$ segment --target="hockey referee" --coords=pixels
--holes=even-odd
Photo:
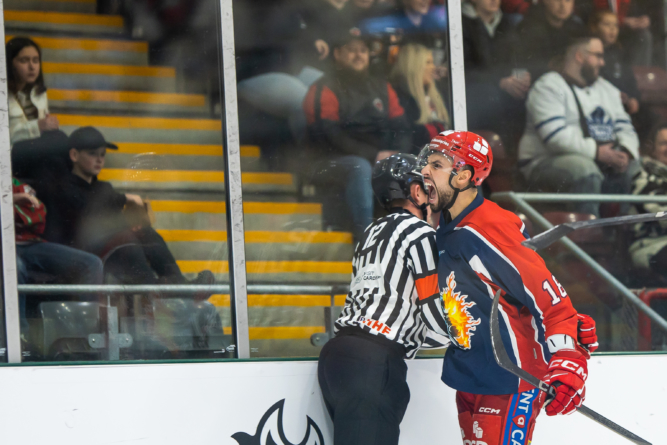
[[[410,398],[406,377],[407,371],[406,358],[412,358],[424,343],[437,344],[426,340],[427,329],[420,316],[420,310],[416,302],[418,296],[425,298],[437,293],[437,254],[434,229],[425,222],[428,198],[415,156],[404,154],[398,154],[378,162],[373,171],[372,185],[376,196],[390,214],[371,224],[356,247],[353,262],[353,277],[343,310],[335,325],[336,336],[324,346],[319,357],[318,378],[323,396],[334,425],[334,445],[387,445],[398,444],[401,423]]]

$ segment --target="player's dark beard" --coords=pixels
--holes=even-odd
[[[587,87],[591,85],[597,80],[599,76],[599,72],[596,72],[595,68],[589,65],[583,65],[581,71],[581,72],[582,77],[586,83]]]
[[[430,186],[435,194],[439,197],[436,203],[431,203],[430,205],[432,212],[437,213],[442,211],[449,203],[453,197],[454,191],[450,189],[451,190],[439,190],[434,182]]]

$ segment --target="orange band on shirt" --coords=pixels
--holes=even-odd
[[[432,274],[432,275],[425,277],[416,280],[416,286],[418,294],[419,299],[422,300],[427,298],[435,294],[439,293],[438,282],[438,277],[436,273]]]

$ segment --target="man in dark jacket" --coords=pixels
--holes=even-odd
[[[317,82],[311,87],[303,104],[308,123],[309,146],[314,150],[317,157],[316,177],[315,182],[330,194],[325,200],[325,221],[337,223],[335,215],[341,213],[334,206],[336,202],[345,201],[349,211],[355,238],[360,239],[364,229],[372,222],[373,196],[371,185],[372,164],[397,152],[409,150],[411,138],[409,126],[394,90],[388,82],[369,76],[369,49],[365,41],[346,33],[337,44],[333,52],[336,63],[335,71]]]
[[[558,63],[558,57],[562,58],[567,47],[573,39],[584,36],[586,32],[585,27],[577,16],[573,15],[574,7],[574,0],[543,0],[543,2],[530,8],[524,20],[519,24],[518,29],[522,48],[519,60],[523,67],[528,69],[533,80],[537,80],[540,76],[550,70],[550,63]]]
[[[123,283],[130,284],[185,283],[186,281],[162,237],[147,223],[131,226],[123,209],[132,207],[143,208],[145,204],[138,195],[122,194],[115,191],[110,183],[98,181],[97,176],[104,166],[106,149],[117,149],[116,145],[107,142],[99,131],[92,127],[85,127],[74,131],[70,137],[70,148],[69,157],[72,165],[71,174],[53,178],[46,183],[42,182],[37,185],[38,194],[50,210],[45,233],[45,239],[84,250],[105,259],[105,268]],[[198,284],[209,284],[214,280],[211,272],[205,271],[194,282]]]
[[[520,45],[514,24],[501,12],[501,0],[473,0],[464,5],[462,22],[463,28],[464,52],[468,117],[469,128],[487,129],[499,133],[507,146],[514,146],[523,128],[525,109],[523,104],[531,83],[530,73],[518,65],[516,52]]]

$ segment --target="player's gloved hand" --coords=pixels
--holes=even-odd
[[[545,411],[549,416],[570,414],[583,404],[585,397],[585,384],[587,377],[587,362],[585,356],[580,351],[568,349],[563,349],[558,351],[553,355],[549,364],[547,375],[542,380],[546,383],[554,387],[556,391],[556,396],[552,399],[544,392],[540,392],[540,396],[543,400],[547,396]]]
[[[577,314],[578,320],[578,326],[577,341],[590,353],[594,352],[599,346],[596,331],[595,321],[590,316],[583,314]],[[587,359],[590,358],[590,354],[585,354]]]

